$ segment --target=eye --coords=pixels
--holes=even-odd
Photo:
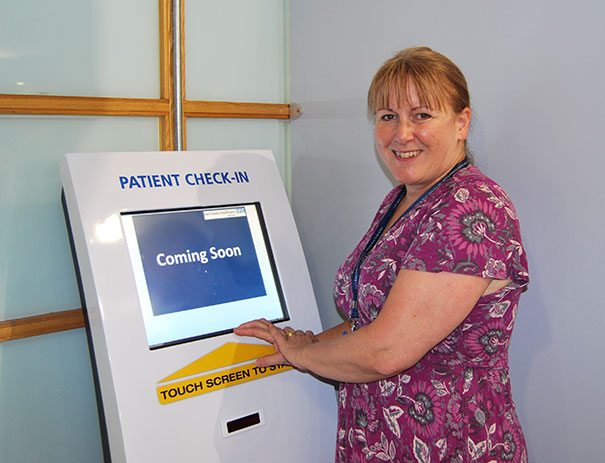
[[[420,112],[415,115],[415,118],[422,121],[430,119],[432,116],[429,114],[424,112]]]
[[[392,121],[396,119],[396,115],[392,113],[388,112],[383,112],[385,113],[379,113],[377,114],[377,118],[379,121],[386,122]]]

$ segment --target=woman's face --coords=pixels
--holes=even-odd
[[[414,198],[419,196],[445,175],[455,164],[465,157],[464,142],[467,138],[471,114],[470,109],[466,108],[457,114],[448,106],[443,111],[421,106],[415,86],[411,81],[408,85],[408,102],[391,100],[388,108],[379,108],[376,114],[375,125],[375,140],[377,151],[395,179],[406,185],[408,193]]]

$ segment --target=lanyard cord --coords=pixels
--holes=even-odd
[[[375,245],[378,240],[381,236],[385,229],[387,224],[392,217],[407,191],[404,185],[401,190],[378,225],[357,261],[353,272],[351,285],[352,287],[353,305],[350,317],[353,319],[358,319],[359,315],[357,304],[360,272],[361,265],[366,256]],[[455,173],[469,165],[470,161],[466,157],[458,163],[438,182],[421,195],[397,220],[396,223],[439,186],[453,176]]]

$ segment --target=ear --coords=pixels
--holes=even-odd
[[[456,122],[458,134],[458,140],[463,141],[467,139],[470,125],[471,115],[471,110],[468,106],[461,111],[461,112],[456,115]]]

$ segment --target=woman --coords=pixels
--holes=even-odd
[[[470,164],[465,151],[471,115],[469,96],[464,75],[448,58],[425,47],[405,49],[386,62],[376,74],[368,92],[368,108],[375,121],[375,144],[381,159],[400,184],[387,195],[365,236],[341,266],[335,280],[335,301],[348,321],[320,334],[277,328],[265,320],[251,321],[235,330],[237,335],[254,336],[274,344],[277,353],[257,360],[260,366],[287,363],[298,369],[341,382],[339,393],[339,423],[336,461],[344,463],[389,461],[404,462],[527,462],[525,442],[510,394],[507,352],[520,294],[528,283],[527,263],[514,207],[503,189]]]

